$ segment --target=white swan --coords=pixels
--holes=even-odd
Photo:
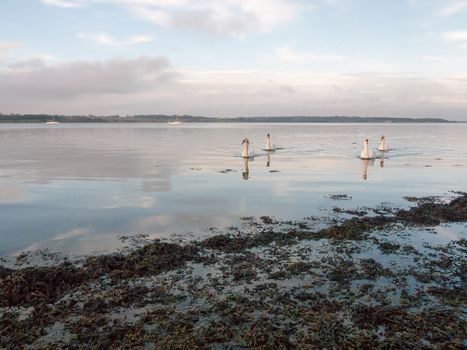
[[[368,140],[367,138],[364,140],[363,149],[360,155],[360,158],[364,160],[373,159],[375,159],[375,155],[374,151],[369,151],[368,148]]]
[[[271,144],[271,139],[270,134],[267,134],[267,139],[265,148],[262,150],[267,151],[274,151],[276,150],[276,146],[275,144]]]
[[[385,143],[385,136],[383,135],[382,134],[380,144],[378,150],[381,151],[386,151],[388,150],[388,146]]]
[[[243,148],[241,156],[244,158],[251,158],[255,157],[255,155],[254,151],[249,150],[249,142],[248,138],[245,138],[242,142]]]

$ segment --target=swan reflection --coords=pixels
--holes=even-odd
[[[363,168],[362,175],[363,180],[367,180],[368,178],[368,165],[373,166],[375,161],[374,159],[362,159],[362,164]]]
[[[385,157],[385,152],[383,151],[381,151],[380,166],[382,169],[384,166],[384,162],[385,160],[384,155]]]
[[[244,180],[248,180],[249,178],[249,168],[248,164],[249,162],[249,158],[243,158],[243,167],[242,176]]]
[[[267,156],[266,167],[270,167],[270,163],[271,159],[270,154],[268,151]]]

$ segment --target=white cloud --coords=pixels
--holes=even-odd
[[[113,46],[116,40],[104,33],[94,33],[96,34],[82,32],[77,34],[77,37],[84,39],[90,39],[96,42],[97,43],[108,46]]]
[[[78,33],[77,36],[84,39],[89,39],[99,44],[107,46],[124,46],[145,43],[153,41],[152,37],[148,35],[140,35],[130,36],[123,40],[119,40],[107,34],[103,33]]]
[[[438,116],[464,118],[467,108],[467,102],[464,96],[467,92],[467,80],[453,79],[448,76],[429,76],[410,74],[331,74],[268,72],[255,71],[236,74],[217,72],[185,72],[183,84],[179,84],[178,97],[185,101],[188,111],[194,114],[217,115],[351,115]],[[283,85],[290,87],[295,93],[284,93]]]
[[[426,61],[434,62],[439,63],[447,63],[451,60],[445,57],[440,56],[424,55],[426,56],[421,56],[422,59]]]
[[[424,55],[426,56],[421,56],[422,59],[429,62],[437,63],[441,63],[446,66],[465,66],[467,63],[467,57],[463,56],[449,57],[451,56],[438,56]]]
[[[299,53],[287,46],[283,46],[276,49],[276,55],[278,59],[284,62],[304,64],[309,63],[324,61],[332,61],[343,60],[345,57],[338,55],[325,54],[307,53]]]
[[[444,40],[448,42],[467,42],[467,31],[449,31],[451,32],[446,32],[442,34],[443,41]]]
[[[446,17],[451,16],[463,11],[467,8],[467,0],[458,0],[454,2],[440,10],[440,15]]]
[[[252,31],[258,31],[267,32],[284,23],[294,18],[303,6],[289,0],[189,0],[168,2],[164,0],[154,0],[142,2],[127,2],[127,6],[140,16],[165,28],[203,31],[223,35],[242,36]]]
[[[410,74],[343,74],[289,73],[281,71],[238,70],[230,71],[192,71],[174,72],[169,70],[168,64],[163,58],[145,57],[129,60],[115,60],[92,62],[78,62],[45,66],[35,65],[28,70],[24,68],[0,72],[0,102],[3,112],[37,112],[80,114],[173,114],[177,107],[179,113],[213,116],[264,115],[374,115],[445,117],[464,119],[467,112],[467,76],[458,75],[431,76]]]
[[[3,50],[10,49],[14,48],[18,46],[16,43],[8,42],[4,42],[0,41],[0,50]]]
[[[284,23],[296,17],[299,11],[312,8],[311,4],[303,5],[306,0],[133,0],[41,0],[46,4],[67,7],[76,7],[86,4],[103,2],[123,6],[141,18],[152,22],[162,27],[172,29],[181,29],[202,31],[216,34],[241,37],[253,31],[267,32]]]
[[[50,5],[68,8],[77,7],[81,6],[80,2],[79,1],[67,0],[39,0],[45,4]]]
[[[63,233],[57,234],[51,239],[54,241],[67,240],[84,236],[89,235],[91,231],[87,228],[77,228]]]
[[[134,36],[130,36],[126,42],[124,43],[128,45],[130,45],[134,44],[145,43],[153,41],[153,39],[151,36],[147,35],[138,35]]]

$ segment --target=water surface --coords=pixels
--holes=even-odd
[[[154,237],[165,237],[177,234],[188,237],[200,237],[212,234],[211,227],[222,228],[240,224],[240,217],[270,215],[289,220],[324,214],[334,206],[346,207],[369,206],[387,202],[397,205],[407,205],[402,196],[443,195],[452,190],[467,190],[467,124],[194,124],[172,125],[146,124],[62,124],[55,126],[32,124],[2,124],[0,131],[0,256],[16,254],[21,251],[46,248],[71,254],[111,251],[120,245],[118,237],[122,235],[148,234]],[[380,135],[385,135],[391,151],[370,162],[358,159],[363,138],[368,137],[372,148],[377,148]],[[248,137],[258,156],[247,162],[239,157],[243,137]],[[271,133],[273,142],[284,149],[268,154],[261,150],[265,143],[267,133]],[[348,194],[352,200],[336,201],[328,198],[334,194]]]

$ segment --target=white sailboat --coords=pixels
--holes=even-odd
[[[179,117],[180,116],[177,116],[175,121],[168,121],[168,124],[171,125],[178,125],[182,124],[182,122]]]
[[[54,115],[52,120],[47,120],[45,124],[48,125],[57,125],[61,123],[57,121],[55,121],[55,118]]]

